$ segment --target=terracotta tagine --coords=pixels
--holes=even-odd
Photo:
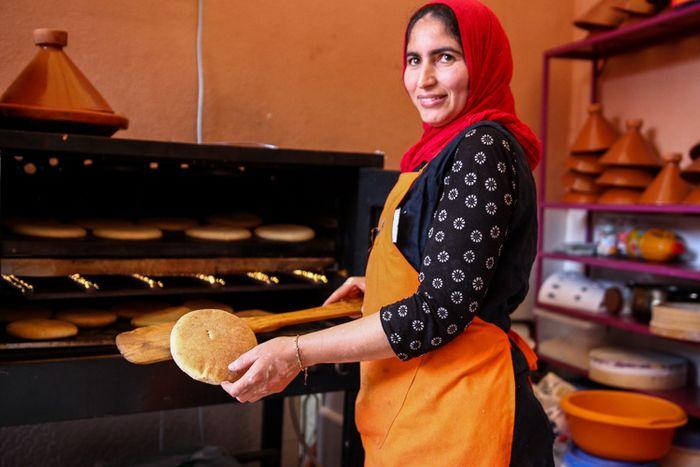
[[[647,16],[652,15],[656,12],[656,6],[652,3],[646,0],[615,0],[612,5],[612,7],[628,14]]]
[[[600,103],[590,104],[588,111],[588,118],[579,132],[571,148],[571,154],[587,154],[594,153],[599,154],[607,150],[618,140],[620,135],[615,129],[603,116],[603,108]]]
[[[572,191],[583,193],[595,194],[600,193],[601,189],[595,182],[595,178],[592,176],[572,172],[568,172],[562,176],[562,180],[564,187]]]
[[[128,119],[112,110],[106,101],[62,49],[67,45],[67,31],[52,29],[36,29],[33,33],[34,42],[38,47],[38,52],[0,98],[0,127],[19,129],[103,135],[113,135],[117,130],[128,128]]]
[[[598,198],[598,195],[589,193],[583,193],[572,191],[568,191],[561,200],[565,203],[578,204],[592,204],[596,202]]]
[[[574,21],[575,26],[588,31],[600,31],[613,29],[619,26],[626,17],[626,13],[612,7],[615,0],[601,0],[597,3],[581,17]]]
[[[611,188],[607,190],[598,198],[597,203],[602,204],[637,204],[643,191],[629,188]]]
[[[662,166],[662,162],[658,154],[651,144],[641,135],[642,119],[631,119],[626,122],[627,130],[625,134],[606,152],[600,160],[600,163],[605,165],[622,166],[645,168],[657,168]]]
[[[692,162],[688,167],[681,172],[681,177],[685,180],[691,183],[700,183],[700,144],[696,144],[690,151],[690,155]]]
[[[700,186],[698,186],[683,200],[683,204],[700,204]]]
[[[644,188],[648,187],[654,178],[649,172],[641,169],[620,167],[613,167],[611,166],[606,169],[602,175],[595,180],[597,185],[606,186],[626,187],[635,188]]]
[[[643,204],[677,204],[682,202],[689,195],[693,188],[691,184],[685,181],[681,178],[679,164],[682,158],[682,153],[671,153],[664,156],[666,163],[664,167],[654,180],[646,189],[641,197],[639,202]]]
[[[573,155],[567,158],[567,167],[573,171],[591,175],[599,175],[604,171],[604,167],[599,162],[599,155]]]

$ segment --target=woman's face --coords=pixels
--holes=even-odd
[[[468,72],[461,45],[447,30],[440,20],[429,15],[416,22],[409,38],[406,50],[406,68],[404,74],[404,84],[424,123],[437,127],[443,126],[452,121],[466,105],[468,90]]]

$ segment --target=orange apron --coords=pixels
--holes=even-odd
[[[512,442],[515,410],[515,387],[510,342],[507,334],[494,325],[475,317],[467,330],[446,345],[414,359],[402,361],[395,357],[361,363],[361,385],[356,404],[356,423],[363,442],[366,466],[482,466],[497,467],[509,465]],[[364,298],[363,315],[377,313],[381,307],[405,298],[415,293],[419,285],[418,274],[392,241],[391,232],[394,213],[419,173],[402,173],[387,199],[378,224],[379,232],[375,239],[366,270],[366,292]],[[526,357],[532,369],[537,357],[516,334],[512,336]]]

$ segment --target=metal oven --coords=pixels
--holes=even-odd
[[[0,238],[1,262],[0,298],[2,307],[37,305],[51,309],[78,307],[108,308],[130,300],[157,300],[173,304],[192,298],[213,298],[240,309],[257,308],[273,312],[316,306],[348,275],[364,274],[370,229],[397,174],[383,169],[383,155],[126,140],[84,136],[0,130],[0,219],[4,223]],[[122,321],[101,330],[82,331],[73,338],[49,341],[23,341],[0,331],[0,426],[28,424],[207,405],[232,401],[218,388],[192,381],[170,361],[148,366],[134,366],[121,359],[114,344],[115,334],[130,327],[128,321]],[[189,239],[179,232],[165,232],[161,239],[148,241],[116,241],[89,236],[79,239],[47,239],[17,235],[10,227],[17,218],[70,222],[84,217],[135,220],[156,216],[185,217],[203,221],[208,215],[238,211],[253,212],[267,223],[291,223],[312,226],[317,234],[313,241],[284,243],[254,239],[237,242],[214,242]],[[357,465],[361,451],[353,421],[354,398],[358,387],[358,365],[323,365],[313,370],[306,388],[298,378],[280,395],[263,401],[262,465],[279,465],[280,456],[282,404],[283,396],[344,390],[343,465]],[[333,324],[326,322],[276,332],[298,333]]]

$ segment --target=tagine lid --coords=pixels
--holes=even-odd
[[[600,103],[594,103],[589,106],[588,110],[589,116],[577,136],[571,149],[571,154],[601,153],[607,150],[618,140],[620,136],[616,129],[605,119],[602,113],[604,109]]]
[[[35,56],[0,97],[0,123],[1,127],[59,130],[63,128],[67,131],[76,129],[83,133],[112,134],[118,130],[128,128],[128,119],[124,116],[114,112],[104,98],[70,59],[62,49],[67,45],[68,33],[60,29],[34,29],[33,38],[38,50]]]
[[[601,0],[594,5],[583,15],[574,21],[575,26],[585,30],[594,31],[606,30],[613,29],[619,26],[628,14],[612,7],[614,0]]]
[[[600,159],[601,164],[607,165],[630,166],[653,168],[662,167],[662,162],[660,157],[650,142],[645,139],[641,133],[641,128],[644,122],[640,119],[631,119],[626,121],[627,131]]]
[[[640,203],[647,204],[677,204],[682,202],[691,193],[693,186],[682,179],[679,164],[682,158],[682,153],[670,153],[664,155],[665,166],[650,185],[645,190],[640,199]]]

